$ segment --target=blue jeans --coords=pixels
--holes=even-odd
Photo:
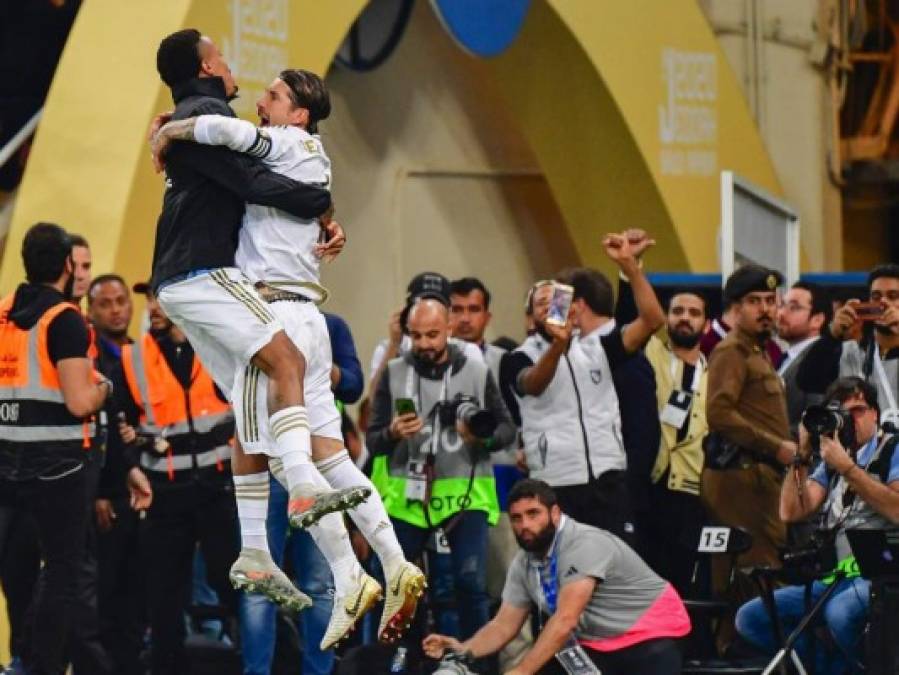
[[[489,621],[489,599],[486,589],[486,566],[488,526],[486,513],[481,511],[464,511],[446,536],[451,550],[450,559],[461,633],[460,639],[468,639]],[[420,557],[427,543],[430,531],[399,520],[393,520],[396,535],[407,559],[414,560]]]
[[[287,516],[288,493],[273,477],[270,481],[270,496],[267,520],[267,534],[272,557],[280,567],[283,561],[285,548],[289,538],[291,555],[298,585],[313,601],[313,606],[302,612],[298,618],[304,647],[301,673],[307,675],[327,675],[332,672],[334,664],[334,651],[321,652],[319,644],[327,628],[332,608],[334,591],[330,567],[306,531],[289,531]],[[242,637],[242,653],[245,675],[269,675],[275,647],[276,606],[262,595],[243,593],[240,606]]]
[[[870,582],[860,578],[838,581],[838,587],[825,606],[818,619],[817,626],[825,626],[837,647],[828,654],[825,645],[818,641],[814,661],[816,673],[837,675],[847,672],[857,672],[851,663],[860,661],[862,632],[868,615]],[[757,598],[745,604],[738,610],[736,618],[736,629],[743,638],[767,654],[773,655],[779,648],[775,640],[772,623],[761,599]],[[775,591],[774,599],[778,615],[781,620],[785,638],[789,635],[809,609],[805,604],[805,586],[792,586]],[[796,650],[806,665],[813,663],[806,631],[797,643]],[[812,586],[810,601],[813,605],[828,587],[817,581]],[[845,654],[849,655],[853,662],[847,661]]]

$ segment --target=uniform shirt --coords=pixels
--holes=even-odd
[[[669,584],[653,572],[635,552],[616,536],[606,531],[580,523],[564,516],[554,544],[557,558],[557,583],[560,591],[567,584],[591,577],[598,582],[579,620],[575,631],[577,639],[598,650],[607,647],[621,648],[649,639],[684,635],[690,631],[689,620],[681,602]],[[540,578],[540,565],[544,563],[534,555],[521,549],[513,560],[508,572],[502,596],[503,601],[521,609],[535,605],[545,614],[550,614]]]
[[[710,429],[722,433],[725,438],[744,449],[772,457],[776,454],[781,442],[789,438],[789,428],[783,383],[757,339],[737,327],[712,352],[709,362],[707,416]]]
[[[321,230],[318,221],[295,217],[273,207],[248,204],[243,219],[235,261],[238,266],[250,280],[290,286],[317,301],[326,299],[320,287],[319,259],[312,249],[319,240]],[[331,178],[331,165],[319,138],[296,126],[271,126],[258,129],[248,121],[217,115],[202,115],[197,120],[194,132],[196,142],[209,145],[223,145],[233,150],[257,157],[272,171],[305,184],[330,190]]]

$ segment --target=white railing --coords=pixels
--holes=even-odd
[[[42,109],[39,109],[0,151],[0,167],[3,166],[34,132],[42,114]]]

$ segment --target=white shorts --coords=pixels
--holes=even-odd
[[[306,360],[306,371],[304,381],[304,398],[312,435],[342,441],[341,419],[331,388],[331,374],[332,358],[329,334],[324,316],[312,302],[279,301],[267,305]],[[239,437],[244,450],[248,454],[273,454],[275,443],[269,429],[267,398],[268,377],[253,366],[244,364],[236,373],[232,399]]]
[[[158,301],[167,315],[186,335],[200,361],[225,395],[230,397],[234,384],[235,373],[245,367],[259,350],[271,341],[274,335],[283,328],[272,309],[258,294],[253,285],[237,268],[221,268],[164,286],[159,292]]]

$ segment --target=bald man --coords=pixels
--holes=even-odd
[[[515,439],[515,428],[495,382],[484,362],[467,359],[458,346],[449,342],[449,309],[437,299],[420,299],[410,310],[407,325],[412,347],[407,354],[389,361],[374,396],[373,416],[367,435],[368,448],[378,456],[376,469],[384,475],[384,502],[407,560],[419,558],[430,536],[436,532],[440,550],[450,550],[463,639],[472,635],[489,620],[485,576],[488,526],[495,524],[500,515],[489,453],[507,448]]]

